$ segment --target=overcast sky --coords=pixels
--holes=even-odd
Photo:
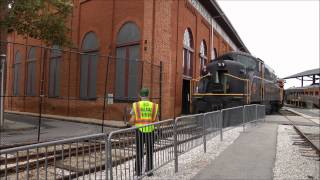
[[[221,8],[224,12],[251,53],[255,56],[259,57],[275,70],[277,76],[281,78],[310,69],[319,68],[319,0],[217,0]],[[285,88],[293,86],[300,86],[301,82],[297,80],[287,80]]]

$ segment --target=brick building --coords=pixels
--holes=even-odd
[[[8,41],[29,45],[30,46],[14,45],[8,45],[7,96],[5,100],[6,111],[30,112],[35,113],[39,112],[39,97],[41,89],[41,74],[44,74],[43,92],[45,96],[42,113],[62,116],[113,119],[119,120],[123,118],[123,109],[136,99],[138,89],[142,86],[150,87],[153,97],[159,96],[160,90],[157,82],[160,62],[163,64],[163,76],[161,104],[162,119],[170,118],[190,111],[190,103],[188,99],[190,92],[190,84],[191,80],[199,77],[206,63],[218,55],[230,51],[248,51],[227,18],[214,0],[74,0],[74,8],[68,24],[71,30],[70,36],[76,48],[71,50],[89,54],[72,53],[67,51],[51,50],[46,59],[47,63],[43,65],[41,60],[44,56],[43,49],[35,47],[44,45],[41,41],[28,38],[21,37],[13,33],[9,36]],[[103,99],[105,92],[113,99],[114,104],[107,104],[104,117],[102,108],[104,104]],[[155,64],[150,66],[127,63],[131,59],[138,59],[146,63]],[[108,64],[107,55],[123,60],[124,64],[115,60]],[[104,68],[108,65],[109,72]],[[106,77],[108,83],[104,84]]]

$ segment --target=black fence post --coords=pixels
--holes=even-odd
[[[162,108],[162,80],[163,76],[162,78],[163,72],[163,63],[164,62],[160,61],[160,93],[159,91],[160,97],[159,96],[160,100],[159,105],[160,105],[159,110],[159,120],[162,120],[162,110],[161,112]]]
[[[108,55],[107,60],[106,71],[104,87],[104,98],[103,102],[104,101],[102,113],[103,113],[102,116],[101,132],[103,133],[104,131],[104,123],[106,108],[106,100],[108,91],[107,88],[108,82],[107,84],[108,80],[108,76],[109,64],[110,57]]]
[[[42,48],[42,50],[44,49],[44,52],[41,63],[41,69],[40,68],[41,75],[40,85],[39,98],[39,108],[38,125],[38,129],[37,142],[41,141],[40,140],[41,123],[42,117],[42,105],[44,97],[44,84],[45,68],[45,63],[47,55],[47,50],[48,49]],[[41,70],[42,69],[42,72]]]

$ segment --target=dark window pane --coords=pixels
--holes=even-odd
[[[31,47],[28,54],[28,57],[27,62],[28,60],[27,67],[27,90],[26,95],[29,96],[33,96],[35,95],[35,91],[36,69],[36,49],[35,47]]]
[[[116,55],[117,59],[116,60],[116,89],[115,96],[118,97],[124,97],[125,95],[125,76],[126,74],[125,69],[126,59],[125,61],[126,52],[126,48],[124,47],[120,48],[117,48]]]
[[[59,76],[60,72],[59,67],[59,63],[60,59],[58,58],[54,59],[51,59],[50,61],[49,80],[49,96],[51,97],[55,97],[59,96],[59,92],[60,86],[59,82],[60,82]]]
[[[13,71],[14,75],[13,73],[13,94],[14,96],[18,96],[19,94],[19,85],[20,73],[20,69],[21,55],[19,51],[17,51],[15,55],[15,59],[13,67],[14,68]]]
[[[191,31],[187,28],[184,33],[183,46],[184,46],[183,59],[183,74],[191,77],[192,73],[193,59],[192,55],[193,47],[193,39]],[[204,50],[204,48],[202,49]],[[206,52],[202,52],[204,53]]]
[[[138,97],[139,85],[139,79],[138,75],[139,61],[136,60],[140,57],[140,51],[139,53],[140,47],[140,45],[135,45],[137,46],[130,46],[129,49],[129,68],[128,87],[128,97],[131,98],[136,98]]]
[[[51,51],[50,67],[49,72],[49,96],[52,97],[58,97],[60,94],[60,62],[62,54],[62,52],[59,47],[60,46],[54,45]]]
[[[16,64],[14,68],[14,91],[13,89],[14,96],[18,96],[19,94],[19,87],[20,71],[20,64]]]
[[[132,99],[137,97],[138,88],[140,87],[139,83],[140,81],[138,73],[138,69],[139,65],[137,60],[140,59],[140,47],[139,43],[140,39],[140,32],[136,24],[131,22],[127,22],[121,29],[118,34],[117,39],[117,45],[123,47],[118,47],[116,53],[117,60],[116,65],[116,89],[115,96],[118,98],[127,98]]]
[[[88,55],[81,55],[80,70],[80,96],[81,98],[85,98],[87,97],[88,75],[88,57],[89,59]]]
[[[83,53],[80,58],[80,97],[84,99],[88,99],[97,97],[96,96],[97,71],[98,55],[98,51],[99,45],[98,40],[94,32],[88,32],[84,38],[82,46]]]
[[[27,95],[30,96],[34,96],[35,94],[35,79],[36,64],[33,60],[33,62],[29,62],[28,65],[28,80]]]
[[[36,51],[35,47],[31,47],[29,51],[28,57],[28,61],[33,60],[36,58]]]
[[[131,22],[129,22],[122,26],[122,27],[118,34],[117,39],[117,44],[124,44],[132,42],[140,41],[140,32],[136,24]]]
[[[97,69],[98,55],[96,54],[90,54],[89,57],[89,75],[88,79],[89,81],[89,92],[88,94],[89,98],[96,98],[96,87],[97,73]]]
[[[187,75],[188,70],[187,66],[188,68],[188,51],[189,50],[185,49],[183,51],[183,69],[184,75]]]
[[[250,71],[251,70],[257,70],[258,72],[258,65],[257,61],[251,58],[251,57],[240,55],[238,55],[238,61],[246,67],[246,69]]]
[[[86,50],[93,49],[95,50],[99,48],[99,45],[98,40],[95,33],[93,32],[89,32],[89,34],[88,32],[84,38],[82,46],[82,50]]]
[[[20,63],[21,61],[21,55],[19,51],[17,51],[15,57],[15,62],[13,63],[17,64],[15,63]]]
[[[54,96],[54,89],[55,73],[55,60],[53,59],[50,60],[49,73],[49,95],[50,97]]]
[[[60,96],[60,63],[61,59],[57,59],[56,61],[55,76],[55,85],[54,92],[54,96]]]

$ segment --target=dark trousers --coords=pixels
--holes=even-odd
[[[137,176],[141,176],[142,168],[142,159],[144,155],[144,143],[146,146],[146,166],[145,171],[147,172],[152,170],[153,168],[153,160],[154,142],[154,132],[144,133],[143,133],[137,129],[136,132],[136,164],[135,162],[136,167],[135,168]]]

